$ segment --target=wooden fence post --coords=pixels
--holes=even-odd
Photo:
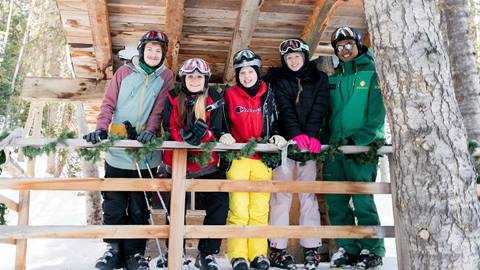
[[[187,155],[187,149],[175,149],[173,152],[172,177],[171,202],[170,203],[170,216],[169,239],[169,247],[168,262],[169,269],[176,270],[181,270],[183,265],[183,257],[182,259],[185,228],[184,222],[185,208],[186,167]]]

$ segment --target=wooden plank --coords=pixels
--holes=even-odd
[[[301,36],[303,40],[307,43],[311,51],[314,51],[319,41],[322,34],[320,31],[321,25],[327,18],[329,12],[337,1],[338,0],[317,0],[315,5],[312,11],[312,13],[306,24],[303,32]]]
[[[178,58],[180,46],[180,41],[184,20],[184,8],[185,0],[166,0],[166,12],[165,27],[165,31],[169,39],[168,52],[166,59],[168,67],[172,70],[175,77],[178,69]]]
[[[23,138],[16,140],[12,146],[42,146],[56,140],[51,138]],[[201,149],[201,146],[194,146],[184,142],[170,141],[164,141],[162,145],[157,149]],[[144,145],[135,140],[119,140],[114,143],[113,148],[142,148]],[[347,154],[356,154],[366,152],[369,150],[369,146],[342,146],[338,149]],[[245,143],[236,143],[232,145],[226,145],[219,143],[214,148],[215,151],[240,150],[247,144]],[[82,147],[87,148],[94,146],[82,139],[67,139],[66,144],[70,147]],[[255,148],[256,152],[278,152],[280,151],[275,145],[269,144],[257,144]],[[377,151],[380,155],[392,153],[392,146],[383,146]],[[328,149],[330,145],[322,145],[322,151]],[[58,147],[62,147],[60,144]]]
[[[240,50],[247,48],[250,44],[256,24],[260,14],[260,9],[263,3],[263,0],[242,0],[240,11],[238,14],[236,26],[233,35],[231,45],[227,59],[225,63],[224,82],[229,83],[233,82],[235,76],[233,66],[233,55]]]
[[[19,239],[32,239],[36,238],[63,239],[93,239],[106,238],[125,239],[148,238],[168,238],[169,229],[169,225],[84,225],[80,226],[60,225],[36,226],[0,226],[0,238],[8,240]]]
[[[12,146],[42,146],[56,140],[51,138],[22,138],[15,141],[15,142]],[[159,149],[201,149],[201,146],[194,146],[184,142],[170,141],[165,141]],[[118,148],[142,148],[144,145],[135,140],[119,140],[114,143],[113,147]],[[369,146],[342,146],[338,149],[347,154],[356,154],[366,152],[369,150]],[[226,145],[219,143],[214,148],[215,151],[240,150],[247,144],[243,143],[236,143],[232,145]],[[94,146],[82,139],[67,139],[66,144],[70,147],[82,147],[87,148]],[[269,144],[257,144],[255,148],[256,152],[279,152],[279,149],[275,145]],[[392,153],[392,146],[383,146],[377,151],[380,155]],[[330,145],[322,145],[322,151],[328,149]],[[60,144],[58,147],[62,147]]]
[[[186,225],[185,238],[228,238],[241,236],[247,238],[256,238],[260,237],[277,238],[343,238],[391,238],[395,236],[393,226],[223,226],[215,225],[211,226],[191,225]]]
[[[326,238],[389,238],[394,237],[394,226],[228,226],[212,225],[208,226],[198,225],[186,225],[185,228],[175,228],[176,231],[185,230],[185,238],[221,238],[238,237],[239,234],[248,238],[260,237],[289,238],[307,238],[311,237]],[[20,239],[93,239],[103,238],[126,239],[149,238],[167,238],[173,226],[163,225],[88,225],[79,226],[59,225],[52,225],[50,226],[0,226],[0,237],[7,240]],[[181,265],[182,250],[180,250],[180,258],[177,262]],[[172,252],[169,248],[169,257]],[[183,242],[179,242],[181,247]]]
[[[23,225],[27,225],[29,221],[29,212],[30,194],[30,190],[24,190],[19,193],[19,200],[18,223],[19,226]],[[16,240],[16,246],[15,269],[17,270],[22,270],[26,269],[27,241],[26,239]],[[11,227],[9,226],[0,226],[0,229],[6,227]]]
[[[212,179],[203,179],[201,180],[187,180],[187,191],[204,192],[275,192],[311,193],[332,194],[390,194],[390,183],[373,183],[338,181],[309,181],[309,182],[300,180],[292,181],[283,180],[265,181],[228,181]]]
[[[110,34],[109,16],[107,4],[107,0],[86,0],[88,10],[90,26],[94,43],[97,67],[97,78],[102,80],[112,76],[112,46]]]
[[[19,206],[18,203],[17,203],[11,199],[0,194],[0,203],[4,203],[7,207],[7,208],[12,210],[16,212],[20,211],[19,210]]]
[[[0,239],[0,244],[7,244],[16,245],[17,241],[14,239]]]
[[[171,193],[170,218],[169,243],[169,252],[168,256],[169,266],[174,270],[178,270],[182,269],[182,260],[184,236],[185,224],[184,226],[185,204],[185,188],[186,184],[185,179],[186,175],[187,149],[175,149],[173,153],[172,180],[173,184]]]
[[[101,80],[81,78],[37,77],[26,77],[24,81],[21,96],[27,100],[57,101],[61,100],[68,101],[85,101],[101,99],[108,81],[106,80]]]
[[[0,189],[27,190],[66,190],[105,191],[171,191],[171,179],[145,179],[123,178],[108,178],[104,179],[100,178],[23,178],[12,178],[10,179],[3,179],[0,182]]]
[[[311,51],[315,50],[320,40],[325,29],[330,25],[330,21],[335,12],[337,8],[342,7],[354,7],[358,8],[363,7],[363,0],[351,0],[347,1],[339,0],[326,0],[324,1],[318,0],[308,22],[307,23],[301,36],[306,42],[309,46]]]

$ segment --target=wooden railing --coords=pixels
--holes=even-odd
[[[0,181],[0,189],[20,190],[23,194],[18,204],[0,195],[0,202],[4,202],[13,211],[25,211],[17,226],[0,226],[0,242],[17,244],[16,269],[25,269],[26,240],[34,238],[169,238],[169,269],[182,269],[183,238],[216,238],[243,237],[328,238],[388,238],[395,237],[395,228],[390,226],[275,226],[275,231],[269,226],[212,226],[184,225],[185,195],[186,191],[205,192],[261,191],[266,192],[287,192],[298,193],[303,192],[327,194],[391,194],[390,183],[329,182],[281,181],[227,181],[218,179],[198,180],[186,179],[187,150],[199,148],[180,142],[164,142],[162,149],[170,149],[174,151],[173,158],[172,175],[170,179],[70,178],[5,178]],[[171,225],[123,225],[119,226],[105,225],[65,226],[28,226],[28,220],[29,190],[74,190],[97,191],[171,191]],[[15,142],[19,146],[41,146],[53,140],[50,139],[21,139]],[[133,148],[143,147],[138,141],[117,141],[114,146]],[[366,151],[369,147],[345,146],[340,149],[346,153],[360,153]],[[67,140],[69,147],[91,147],[91,145],[79,139]],[[260,152],[274,152],[279,150],[274,146],[260,143],[255,149]],[[240,150],[244,145],[238,144],[227,146],[219,144],[215,151]],[[378,152],[382,154],[391,153],[391,147],[382,147]],[[18,247],[19,240],[25,242],[22,247]],[[394,219],[398,219],[394,207]],[[402,260],[398,259],[400,265]]]

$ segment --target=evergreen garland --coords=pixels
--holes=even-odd
[[[33,146],[27,146],[23,147],[23,151],[25,156],[31,159],[39,155],[45,154],[49,154],[55,152],[58,145],[68,146],[67,145],[66,140],[71,139],[76,137],[76,133],[73,131],[64,131],[59,135],[58,139],[45,145],[41,147]]]
[[[188,157],[188,162],[193,162],[197,164],[202,167],[209,165],[207,164],[213,160],[211,154],[217,144],[217,141],[213,140],[201,144],[201,148],[202,152],[197,153],[197,152],[189,154]]]
[[[381,147],[385,145],[385,141],[384,139],[374,140],[371,144],[367,145],[370,147],[368,151],[364,153],[354,154],[349,154],[345,155],[347,158],[352,160],[357,163],[362,165],[371,164],[377,164],[378,162],[378,158],[379,156],[378,151]]]
[[[473,157],[473,153],[474,153],[476,149],[480,147],[480,145],[477,141],[473,140],[470,140],[468,143],[468,149],[470,154],[471,154],[474,161],[474,164],[476,171],[477,178],[476,179],[477,184],[480,184],[480,157]]]
[[[238,151],[218,152],[219,156],[229,162],[233,161],[234,160],[239,159],[243,157],[252,157],[255,153],[255,149],[257,145],[257,140],[254,138],[250,138],[243,148]]]
[[[4,203],[0,203],[0,225],[5,225],[7,224],[6,219],[6,217],[5,217],[8,210],[8,209]]]
[[[116,141],[123,139],[124,139],[124,137],[116,135],[112,135],[114,136],[109,136],[108,139],[97,144],[95,144],[93,148],[82,148],[76,149],[78,155],[88,161],[96,162],[100,160],[100,156],[101,152],[105,152],[109,150],[113,145]]]
[[[143,160],[150,154],[157,149],[161,147],[165,139],[169,137],[168,133],[163,136],[159,137],[157,137],[151,141],[145,144],[144,143],[142,148],[132,149],[128,149],[126,150],[129,155],[137,161],[139,161]]]
[[[1,141],[10,135],[11,131],[12,130],[6,129],[5,130],[4,129],[0,135],[0,141]],[[4,150],[0,150],[0,165],[4,164],[6,161],[6,155]],[[0,174],[2,173],[2,169],[0,167]]]

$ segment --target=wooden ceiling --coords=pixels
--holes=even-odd
[[[283,39],[291,37],[302,37],[314,50],[313,57],[334,53],[329,43],[331,32],[337,27],[347,25],[357,28],[362,34],[367,31],[362,0],[223,0],[57,0],[66,39],[69,45],[76,78],[109,79],[112,75],[112,56],[130,44],[135,46],[142,34],[149,30],[158,30],[166,32],[170,41],[166,64],[175,71],[180,63],[189,57],[201,57],[208,61],[213,71],[212,82],[231,82],[234,77],[231,65],[232,54],[243,48],[250,48],[262,56],[265,68],[280,64],[278,45]]]

